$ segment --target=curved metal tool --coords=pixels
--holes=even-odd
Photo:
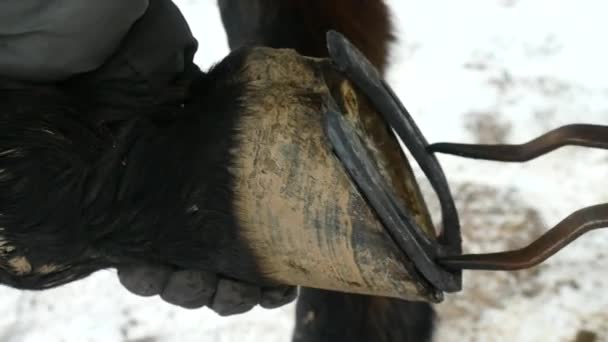
[[[410,213],[402,207],[378,170],[377,166],[352,126],[344,118],[342,114],[330,109],[325,114],[325,123],[327,135],[333,146],[334,151],[351,177],[370,205],[378,215],[385,228],[396,243],[414,263],[416,267],[429,282],[442,291],[451,292],[460,290],[460,278],[445,268],[437,267],[435,260],[437,253],[440,248],[435,241],[430,240],[417,225]]]
[[[416,267],[429,282],[442,291],[455,292],[461,289],[461,272],[449,270],[437,264],[435,260],[438,256],[461,254],[460,225],[455,205],[446,178],[440,165],[435,156],[427,152],[428,143],[405,108],[388,85],[383,81],[374,66],[365,58],[361,52],[339,33],[331,31],[327,34],[329,54],[335,64],[367,97],[408,148],[430,181],[440,201],[445,231],[439,236],[437,241],[425,240],[424,235],[409,213],[398,206],[392,198],[393,194],[380,178],[375,179],[371,174],[375,171],[373,167],[368,168],[367,173],[362,173],[360,166],[365,164],[374,165],[365,160],[370,158],[360,150],[353,150],[357,144],[355,133],[350,133],[347,124],[339,119],[340,115],[332,115],[332,111],[327,112],[326,126],[335,151],[355,182],[363,192],[370,203],[402,250],[414,261]],[[349,166],[349,160],[354,164]]]
[[[453,253],[461,252],[461,245],[460,226],[457,211],[446,178],[438,161],[434,155],[428,153],[427,148],[429,144],[409,113],[392,90],[381,77],[375,67],[365,58],[363,54],[342,35],[334,31],[329,31],[327,35],[329,54],[333,61],[368,97],[371,102],[387,121],[412,154],[432,185],[440,201],[445,230],[440,237],[441,242]]]
[[[377,167],[349,123],[332,107],[326,114],[326,131],[336,154],[398,245],[414,262],[418,270],[429,282],[442,291],[453,292],[461,290],[461,269],[492,270],[514,270],[532,267],[542,262],[588,231],[608,226],[608,204],[602,204],[582,209],[572,214],[528,246],[519,250],[496,253],[462,255],[459,219],[447,181],[434,152],[447,153],[472,158],[516,162],[527,161],[566,145],[574,145],[608,149],[608,126],[577,124],[562,127],[522,145],[481,145],[442,143],[429,145],[406,109],[369,61],[344,37],[336,32],[330,31],[327,36],[328,46],[331,58],[338,68],[350,78],[368,98],[410,151],[428,178],[439,199],[445,228],[436,241],[426,237],[408,211],[400,207],[391,190],[386,185],[375,167]]]

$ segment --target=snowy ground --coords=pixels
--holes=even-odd
[[[602,0],[424,0],[392,0],[400,41],[395,47],[389,80],[415,117],[429,141],[496,142],[523,142],[548,130],[571,122],[608,123],[608,73],[604,64],[608,57],[605,41],[608,31],[605,15],[608,5]],[[608,341],[608,231],[597,231],[582,238],[547,263],[533,270],[507,274],[465,273],[465,291],[450,296],[437,308],[441,317],[435,341],[575,341]],[[0,288],[0,342],[101,342],[288,341],[292,325],[293,305],[273,311],[258,309],[238,317],[220,318],[207,309],[192,311],[175,309],[155,298],[147,299],[130,295],[119,286],[114,272],[105,271],[78,283],[42,293],[29,293]],[[441,157],[463,216],[465,247],[468,251],[490,251],[520,246],[578,208],[608,200],[608,194],[601,185],[608,177],[608,152],[568,147],[529,163],[506,165]],[[202,45],[197,59],[201,65],[208,65],[226,54],[227,50],[214,0],[179,0],[180,4]]]

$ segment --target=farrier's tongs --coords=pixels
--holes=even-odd
[[[461,290],[461,269],[490,270],[515,270],[529,268],[542,262],[583,234],[593,229],[608,227],[608,204],[601,204],[577,210],[529,245],[519,250],[485,254],[462,254],[459,218],[446,178],[434,153],[438,152],[458,155],[463,157],[511,162],[521,162],[530,160],[565,145],[574,145],[608,149],[608,126],[577,124],[561,127],[522,145],[478,145],[443,143],[429,144],[406,109],[370,62],[341,34],[330,30],[327,36],[329,53],[333,62],[364,93],[409,150],[429,180],[440,202],[444,229],[435,240],[428,237],[417,225],[411,214],[401,206],[379,172],[373,165],[372,159],[352,127],[334,108],[326,113],[326,131],[335,153],[399,247],[411,258],[422,275],[438,289],[448,292]]]

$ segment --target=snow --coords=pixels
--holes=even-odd
[[[608,75],[604,64],[608,59],[606,46],[608,3],[597,0],[473,0],[459,1],[437,0],[392,0],[391,4],[399,30],[399,42],[395,44],[388,79],[411,112],[429,141],[485,142],[524,142],[546,131],[568,123],[581,122],[605,124],[608,120]],[[595,335],[597,341],[608,341],[608,270],[607,261],[608,231],[597,231],[582,237],[561,253],[535,269],[514,273],[465,272],[465,288],[461,293],[448,295],[445,302],[437,306],[440,318],[435,341],[573,341],[578,334]],[[268,341],[288,341],[293,325],[293,305],[274,310],[255,309],[249,313],[223,319],[207,309],[189,310],[175,308],[156,298],[143,298],[131,295],[119,285],[114,272],[104,271],[77,283],[40,293],[0,288],[0,342],[45,342]],[[608,194],[600,184],[608,175],[608,151],[566,147],[526,164],[506,164],[440,157],[462,212],[466,251],[493,251],[521,246],[581,207],[608,201]],[[228,51],[214,0],[178,0],[201,45],[196,61],[203,66],[208,66],[222,58]]]

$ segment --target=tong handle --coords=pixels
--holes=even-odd
[[[474,270],[499,270],[508,271],[525,269],[533,267],[541,263],[587,232],[595,229],[608,227],[608,204],[600,204],[578,210],[563,220],[554,227],[527,246],[517,250],[494,253],[480,254],[471,254],[443,257],[439,257],[437,261],[446,268],[459,270],[465,269]]]
[[[578,210],[566,218],[549,231],[527,246],[518,250],[495,253],[481,254],[455,255],[444,257],[439,257],[437,261],[445,267],[455,270],[469,269],[482,270],[517,270],[529,268],[537,265],[553,255],[579,237],[589,231],[594,229],[608,227],[608,204],[600,204]],[[530,160],[550,152],[562,146],[572,145],[596,148],[608,149],[608,126],[584,124],[573,124],[560,127],[547,133],[524,144],[516,145],[487,145],[444,143],[437,143],[428,146],[428,151],[434,153],[445,153],[470,158],[509,162],[521,162]]]

